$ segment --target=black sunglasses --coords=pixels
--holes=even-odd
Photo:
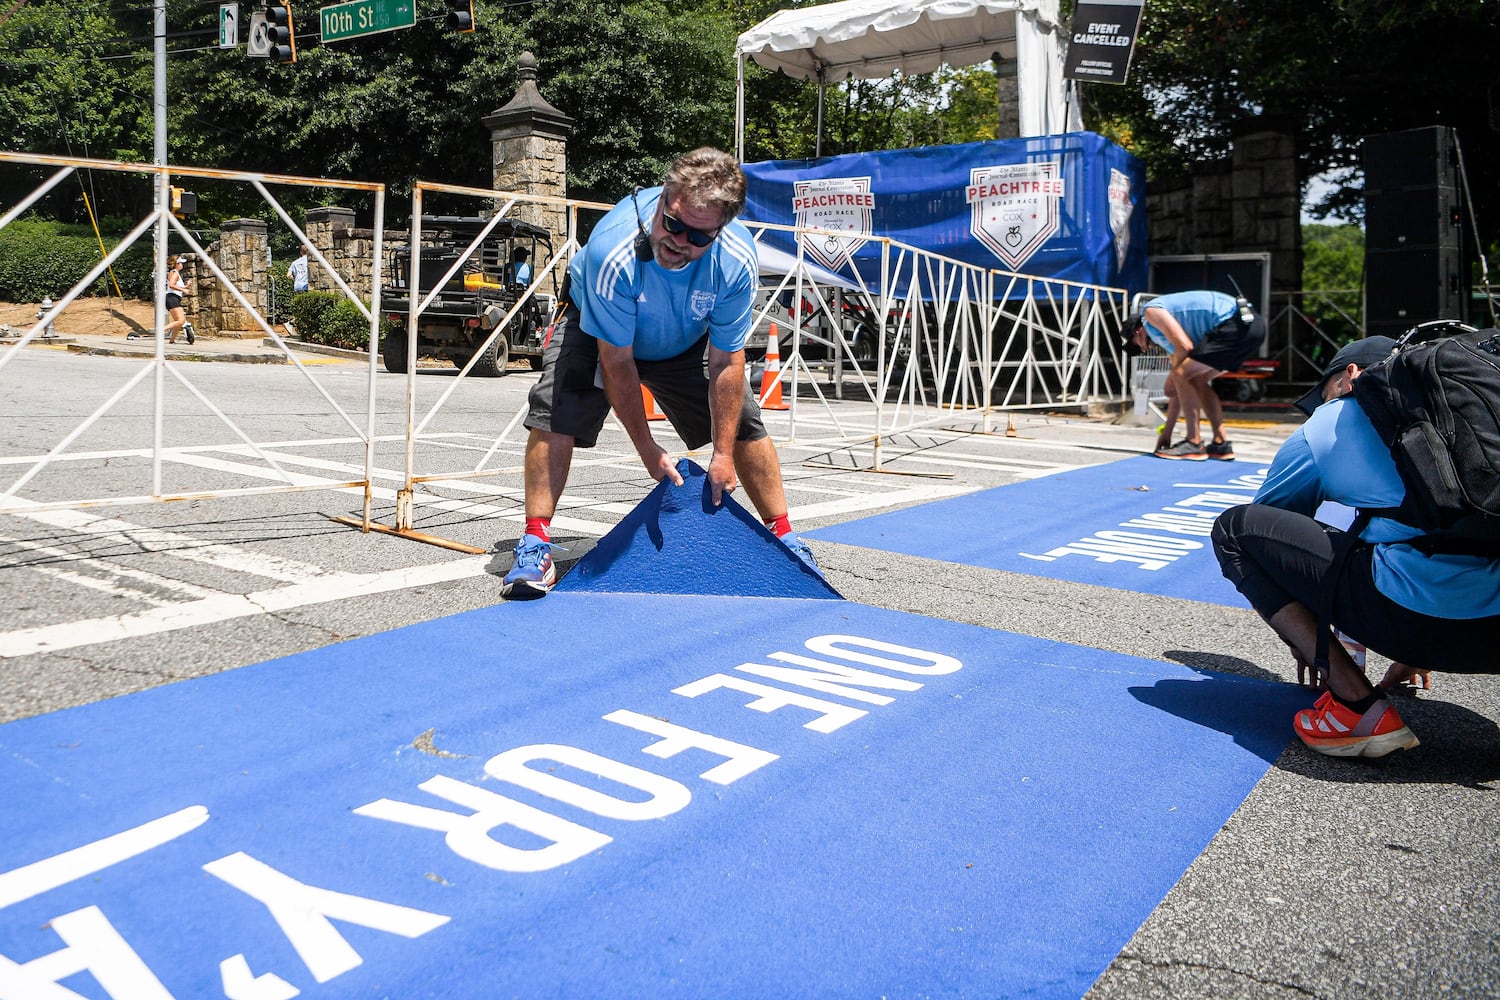
[[[670,234],[676,236],[685,235],[691,245],[701,248],[711,245],[720,233],[722,228],[710,233],[688,226],[671,214],[666,212],[663,205],[662,210],[663,228]],[[631,193],[642,238],[647,237],[647,229],[641,217],[637,196],[641,188],[637,186]],[[665,198],[665,191],[660,197]]]
[[[717,229],[711,233],[688,226],[684,223],[663,209],[662,214],[662,226],[670,234],[676,236],[685,236],[691,245],[701,248],[711,245],[722,230]]]

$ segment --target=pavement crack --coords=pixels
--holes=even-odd
[[[1186,969],[1229,974],[1264,987],[1284,989],[1317,1000],[1331,1000],[1312,990],[1298,985],[1277,980],[1266,979],[1241,970],[1221,965],[1175,960],[1156,960],[1122,951],[1117,960],[1136,963],[1141,966],[1160,970]]]

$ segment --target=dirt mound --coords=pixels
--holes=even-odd
[[[151,332],[154,322],[154,304],[144,300],[93,297],[79,297],[56,320],[55,326],[57,335],[98,335],[123,337],[130,332]],[[8,325],[12,334],[23,333],[37,321],[38,303],[0,303],[0,324]]]

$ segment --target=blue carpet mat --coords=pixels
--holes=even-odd
[[[1241,462],[1175,462],[1140,456],[864,518],[806,533],[806,537],[993,569],[1236,607],[1249,606],[1221,574],[1209,537],[1213,521],[1223,510],[1252,499],[1264,476],[1265,468]]]
[[[1081,996],[1286,745],[1289,714],[1308,700],[1300,690],[817,597],[737,597],[610,592],[604,587],[505,604],[0,727],[0,995],[41,995],[56,982],[84,997],[658,997]],[[579,577],[629,586],[660,556],[639,541],[622,552],[600,542],[608,572]],[[655,522],[670,539],[679,519],[722,519],[689,503]]]

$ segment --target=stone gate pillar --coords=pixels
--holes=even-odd
[[[481,119],[492,135],[492,184],[496,190],[532,195],[566,197],[566,144],[575,121],[546,101],[537,88],[536,59],[532,53],[524,52],[518,62],[519,88],[510,102]],[[567,231],[567,213],[559,206],[522,202],[511,209],[511,217],[543,227],[552,234],[554,248],[560,248]]]
[[[264,316],[269,300],[267,223],[253,219],[237,219],[221,222],[219,239],[216,245],[216,263],[244,297]],[[206,268],[200,270],[198,294],[205,325],[222,337],[262,336],[261,328],[226,288],[220,287]]]
[[[370,261],[351,255],[349,244],[355,221],[354,210],[335,206],[311,208],[306,212],[304,230],[313,245],[339,273],[349,287],[358,294],[368,296],[370,284]],[[309,256],[309,289],[331,292],[338,291],[337,286],[313,257]]]

